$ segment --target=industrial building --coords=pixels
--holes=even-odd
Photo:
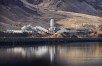
[[[76,35],[88,35],[89,33],[89,31],[83,30],[77,30],[73,29],[65,28],[61,26],[56,26],[55,23],[54,19],[51,19],[50,22],[50,27],[47,29],[44,28],[40,26],[36,26],[34,27],[30,25],[26,25],[22,27],[21,26],[21,30],[7,30],[6,33],[20,33],[18,34],[22,33],[20,34],[25,33],[26,33],[35,35],[40,34],[44,36],[52,35],[56,34],[54,35],[61,34],[65,34],[66,32],[66,35],[73,35],[71,36]]]
[[[39,34],[48,33],[52,33],[50,34],[55,33],[55,30],[56,28],[54,24],[54,19],[51,19],[50,22],[50,26],[49,30],[46,29],[40,26],[36,26],[34,27],[30,25],[26,25],[22,27],[21,26],[21,30],[8,30],[5,32],[12,33],[25,33],[23,32],[30,33],[41,33]]]

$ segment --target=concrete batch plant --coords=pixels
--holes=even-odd
[[[74,35],[80,33],[84,34],[85,33],[90,33],[88,31],[82,30],[77,30],[65,28],[61,26],[57,26],[56,28],[54,19],[51,19],[50,22],[50,27],[47,29],[44,28],[40,26],[36,26],[34,27],[30,25],[26,25],[22,27],[21,26],[21,30],[8,30],[5,32],[10,33],[25,33],[23,32],[29,33],[33,33],[38,34],[36,33],[41,34],[47,34],[45,33],[51,34],[55,34],[64,33],[68,33]]]
[[[8,30],[5,32],[10,33],[25,33],[23,32],[30,33],[42,33],[40,34],[47,33],[52,33],[50,34],[55,33],[55,30],[56,28],[54,24],[54,19],[51,19],[50,22],[50,26],[49,30],[46,29],[40,26],[36,26],[34,27],[30,25],[26,25],[22,27],[21,26],[21,30]]]

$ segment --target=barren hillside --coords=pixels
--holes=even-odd
[[[74,26],[78,24],[84,23],[101,24],[102,20],[101,18],[102,14],[102,0],[0,0],[0,30],[13,29],[21,29],[19,28],[26,24],[30,24],[34,26],[37,25],[38,25],[42,26],[46,28],[49,27],[49,21],[51,18],[55,18],[56,22],[57,22],[62,25],[66,27],[70,27],[72,23],[73,25],[74,23]]]

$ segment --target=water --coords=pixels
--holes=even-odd
[[[72,43],[62,44],[50,46],[32,46],[26,47],[28,46],[24,47],[0,47],[0,66],[102,66],[102,42],[86,42],[82,43],[81,42],[77,43]]]

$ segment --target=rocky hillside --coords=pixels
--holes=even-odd
[[[34,7],[40,9],[56,10],[60,10],[74,12],[87,14],[92,15],[98,15],[99,16],[100,15],[101,17],[102,13],[102,0],[21,0],[22,4],[23,3],[28,7],[32,7],[33,8]]]
[[[1,30],[12,29],[21,29],[19,28],[26,24],[32,24],[33,26],[38,25],[46,27],[49,27],[49,22],[48,22],[50,18],[55,18],[58,22],[62,20],[63,19],[73,19],[74,16],[77,18],[78,17],[78,20],[82,18],[82,17],[79,16],[78,15],[85,14],[89,15],[94,22],[98,22],[97,21],[101,23],[101,19],[97,20],[92,17],[95,16],[100,18],[102,15],[102,0],[0,0],[0,28]],[[63,13],[59,13],[59,11],[63,11]],[[75,14],[77,13],[77,16],[73,15],[71,14]],[[90,17],[89,19],[88,17],[89,21],[87,22],[90,22]],[[68,13],[66,15],[66,12],[70,12]],[[87,15],[83,15],[83,17],[86,16]],[[85,19],[84,20],[85,22]]]
[[[87,14],[92,15],[98,15],[99,16],[100,15],[101,17],[102,13],[102,0],[42,0],[44,1],[40,0],[43,2],[37,5],[39,6],[39,7],[51,10],[60,10],[74,12]]]

